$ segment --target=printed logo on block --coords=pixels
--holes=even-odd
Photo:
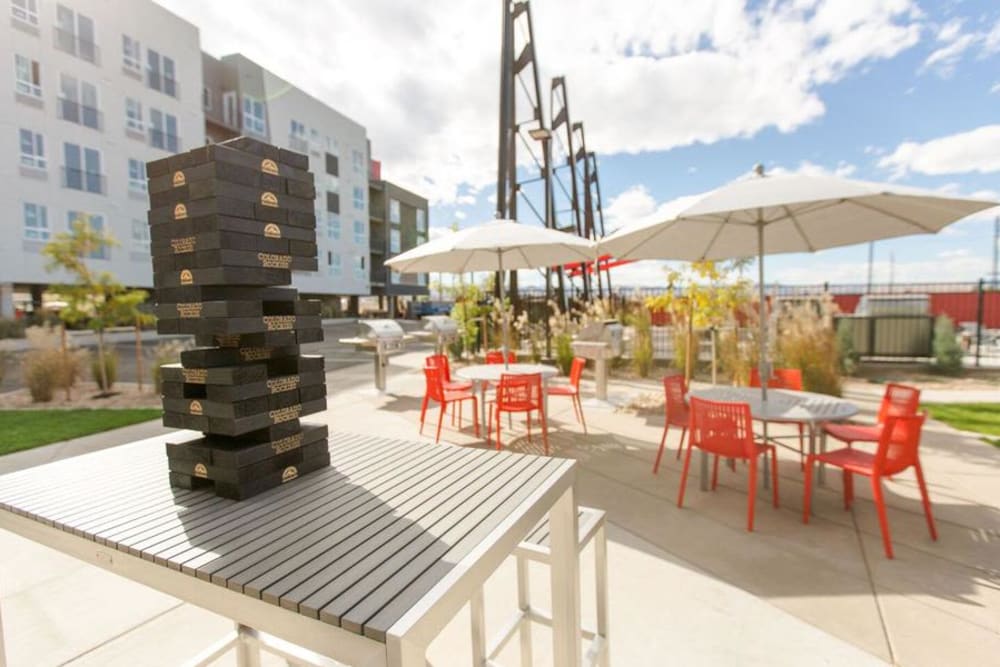
[[[188,216],[186,205],[182,203],[177,203],[174,209],[174,219],[177,220],[186,219]]]
[[[278,199],[276,195],[270,192],[263,192],[260,197],[260,201],[261,205],[269,207],[278,207]]]
[[[196,477],[203,478],[207,478],[208,472],[206,467],[203,463],[199,463],[194,466],[193,475]]]
[[[181,285],[189,285],[193,283],[193,276],[190,270],[185,269],[180,272],[180,281]]]
[[[186,178],[183,171],[179,170],[174,172],[172,180],[173,187],[180,187],[186,185]]]
[[[281,231],[279,225],[272,223],[270,223],[264,226],[264,236],[268,238],[277,239],[281,239]]]
[[[298,475],[298,469],[294,466],[288,466],[282,473],[282,483],[285,483],[295,479]]]
[[[190,414],[195,415],[203,415],[203,408],[199,400],[192,400],[189,407]]]
[[[260,168],[262,172],[274,175],[278,175],[279,173],[278,167],[274,160],[265,158],[261,162]]]

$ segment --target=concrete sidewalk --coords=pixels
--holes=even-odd
[[[843,511],[837,475],[816,495],[816,517],[807,527],[801,523],[801,477],[797,454],[782,451],[779,475],[782,509],[758,503],[756,532],[745,533],[746,470],[721,471],[718,491],[704,494],[692,483],[683,510],[675,507],[680,465],[674,457],[679,433],[671,432],[659,476],[650,472],[663,425],[662,416],[587,407],[588,434],[576,424],[569,401],[552,398],[550,415],[553,455],[575,458],[580,464],[579,501],[608,510],[612,662],[616,665],[706,664],[828,665],[833,664],[986,665],[1000,655],[1000,589],[996,571],[1000,556],[1000,451],[933,421],[927,427],[922,453],[940,533],[939,542],[930,542],[910,473],[888,484],[889,519],[898,556],[891,562],[883,557],[874,510],[864,484],[857,484],[858,500],[852,512]],[[230,629],[229,621],[0,531],[0,597],[10,665],[173,665],[195,654]],[[386,395],[375,394],[368,364],[328,374],[329,410],[320,417],[334,430],[364,431],[416,439],[423,384],[420,352],[393,357]],[[435,665],[469,665],[468,616],[462,611],[433,644],[428,658]],[[488,627],[495,632],[515,607],[514,567],[508,561],[491,580],[486,590]],[[95,441],[60,444],[38,458],[39,462],[137,436],[137,432],[104,434]],[[512,434],[504,430],[504,445],[515,451],[540,453],[538,434],[530,444],[517,420]],[[467,416],[461,432],[445,422],[441,439],[463,446],[485,446],[474,436]],[[593,618],[592,557],[585,551],[582,576],[584,619]],[[532,589],[541,607],[547,606],[545,570],[532,568]],[[614,387],[624,397],[656,391],[656,383],[635,381]],[[548,664],[545,630],[536,630],[536,663]],[[869,419],[877,402],[865,394],[853,396]],[[503,664],[517,665],[516,642],[500,657]],[[437,410],[425,429],[432,437]],[[233,656],[225,656],[217,664],[234,664]]]

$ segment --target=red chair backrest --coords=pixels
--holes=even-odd
[[[887,383],[877,418],[878,423],[885,423],[888,417],[910,417],[917,414],[920,398],[920,389],[911,386],[893,383]]]
[[[927,414],[922,413],[909,416],[891,416],[887,418],[881,433],[875,458],[874,467],[877,472],[884,475],[891,475],[896,474],[916,464],[918,460],[918,452],[922,429]]]
[[[485,364],[503,364],[504,362],[503,352],[499,350],[491,350],[486,352],[485,359]]]
[[[783,369],[772,369],[772,375],[768,381],[768,388],[786,389],[800,391],[802,390],[802,374],[800,369],[792,368],[785,368]],[[750,371],[749,387],[761,387],[759,369],[753,366]]]
[[[754,449],[751,412],[748,403],[721,402],[711,401],[692,397],[690,403],[690,426],[689,437],[693,445],[712,453],[731,458],[752,458]]]
[[[496,393],[496,398],[499,409],[532,407],[540,408],[542,403],[542,378],[540,373],[533,374],[502,374]]]
[[[437,367],[443,369],[443,380],[447,382],[451,381],[449,360],[447,354],[434,354],[425,358],[425,367]]]
[[[572,362],[569,377],[570,384],[578,389],[583,371],[586,365],[586,359],[581,357],[575,357]]]
[[[438,402],[444,402],[443,375],[443,369],[438,366],[425,366],[423,370],[425,375],[425,390],[428,397]]]
[[[663,378],[666,418],[670,424],[686,426],[689,415],[686,400],[687,388],[684,376],[680,374],[668,375]]]

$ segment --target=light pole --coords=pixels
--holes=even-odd
[[[552,180],[551,140],[552,136],[551,131],[543,126],[529,130],[528,134],[535,140],[542,143],[543,158],[545,209],[545,225],[547,229],[554,229],[554,222]],[[551,291],[551,267],[545,267],[545,288],[544,323],[546,343],[545,354],[547,359],[552,359],[549,304],[552,298]],[[560,295],[562,292],[562,285],[560,285]],[[560,272],[560,282],[562,277]]]

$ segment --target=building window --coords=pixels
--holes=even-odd
[[[23,231],[24,239],[36,241],[48,241],[50,238],[50,234],[47,217],[47,208],[43,205],[31,203],[24,203],[23,208]]]
[[[352,156],[353,168],[354,172],[360,174],[365,172],[364,156],[362,152],[357,150],[352,150]]]
[[[366,276],[365,269],[365,257],[362,255],[355,255],[354,258],[354,274],[356,279],[360,280],[364,280]]]
[[[20,147],[20,163],[22,166],[40,169],[46,169],[47,165],[44,150],[44,141],[42,135],[25,129],[19,129]]]
[[[335,137],[326,136],[326,151],[334,155],[335,156],[339,156],[339,144]]]
[[[129,158],[128,163],[128,167],[129,189],[136,192],[141,192],[145,193],[147,190],[147,186],[145,166],[145,162],[133,158]]]
[[[147,48],[147,84],[149,88],[162,92],[172,97],[176,97],[177,91],[177,86],[174,61],[170,58],[163,56],[152,49]]]
[[[213,107],[212,100],[212,94],[210,88],[206,86],[207,87],[203,87],[202,96],[202,105],[204,111],[211,111]]]
[[[150,142],[152,146],[175,153],[179,151],[179,139],[177,135],[177,120],[175,116],[164,113],[156,109],[150,109]]]
[[[79,81],[74,77],[63,74],[60,78],[59,107],[59,117],[64,120],[86,126],[95,129],[100,129],[100,113],[98,109],[97,88],[92,84]]]
[[[150,233],[148,224],[144,221],[139,219],[133,219],[131,225],[132,233],[132,249],[146,254],[150,251]]]
[[[363,188],[356,186],[353,189],[353,205],[356,210],[363,211],[365,207],[365,193]]]
[[[417,208],[416,211],[416,228],[417,232],[427,232],[427,221],[426,217],[427,213],[424,209]]]
[[[84,60],[97,64],[97,48],[95,38],[95,29],[93,20],[88,17],[60,4],[57,7],[56,48],[68,53],[75,55]]]
[[[125,101],[126,119],[126,129],[141,133],[144,133],[144,124],[142,112],[142,106],[140,101],[136,99],[127,97]]]
[[[290,123],[289,145],[292,150],[302,153],[308,152],[309,148],[308,142],[306,138],[306,128],[304,124],[296,120],[292,119]]]
[[[339,161],[337,155],[327,152],[325,156],[326,172],[328,175],[337,176],[339,175]]]
[[[122,34],[123,52],[123,67],[130,72],[141,75],[142,71],[142,63],[140,42],[127,35]]]
[[[398,272],[390,270],[389,275],[390,284],[399,284],[400,280],[400,275]]]
[[[337,253],[328,252],[328,272],[331,277],[340,277],[342,274],[342,266],[341,255]]]
[[[99,194],[104,193],[103,178],[101,171],[101,156],[98,150],[90,148],[82,148],[78,145],[70,143],[64,143],[63,187]]]
[[[320,135],[317,129],[313,128],[310,132],[310,151],[318,155],[322,149],[322,143]]]
[[[82,222],[89,225],[94,232],[103,236],[105,232],[104,219],[103,215],[93,214],[88,214],[83,212],[70,210],[67,214],[68,227],[71,231],[76,222]],[[105,243],[87,255],[91,259],[95,259],[110,260],[110,249],[109,244]]]
[[[418,285],[422,286],[426,286],[427,280],[427,274],[418,274],[417,277],[417,281]]]
[[[264,103],[248,95],[243,95],[242,120],[242,129],[262,137],[266,137],[266,115]]]
[[[172,97],[177,97],[177,84],[175,66],[174,60],[162,55],[163,73],[163,85],[162,92]]]
[[[399,224],[401,220],[400,204],[399,200],[391,199],[389,201],[389,213],[390,217],[389,221],[395,224]]]
[[[330,212],[328,212],[326,217],[327,223],[327,236],[329,240],[339,241],[341,237],[341,222],[338,214]]]
[[[326,196],[327,205],[326,207],[328,212],[335,213],[340,213],[339,194],[332,192],[327,191]]]
[[[333,176],[328,174],[326,177],[326,188],[332,192],[339,193],[339,179],[337,176]]]
[[[360,220],[355,220],[353,225],[354,233],[354,244],[364,244],[366,240],[365,235],[365,227],[364,223]]]
[[[389,249],[391,253],[397,253],[401,252],[401,232],[398,228],[394,228],[390,230],[390,249]]]
[[[40,67],[38,62],[20,55],[15,55],[15,89],[17,93],[24,95],[41,99],[42,95],[40,81]]]
[[[13,18],[33,26],[38,26],[37,0],[11,0],[11,10]]]

